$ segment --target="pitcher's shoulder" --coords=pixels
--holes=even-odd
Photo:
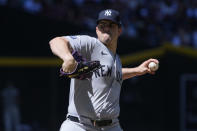
[[[78,37],[82,38],[83,39],[94,40],[98,39],[94,37],[93,36],[85,35],[79,35]]]

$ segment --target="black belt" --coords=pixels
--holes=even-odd
[[[108,119],[110,120],[91,120],[91,121],[94,126],[101,127],[108,126],[112,124],[112,119]],[[73,116],[69,115],[66,117],[68,118],[72,121],[80,123],[79,122],[79,121],[78,117]]]

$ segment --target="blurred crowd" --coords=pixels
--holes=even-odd
[[[121,13],[122,20],[124,31],[123,36],[136,39],[135,38],[143,40],[147,42],[151,46],[155,46],[160,45],[165,42],[170,42],[176,46],[188,46],[192,47],[197,48],[197,1],[195,0],[0,0],[0,6],[7,6],[20,9],[32,14],[45,16],[54,19],[62,21],[67,21],[80,26],[87,27],[87,32],[94,34],[96,25],[95,21],[100,10],[108,8],[118,9]]]

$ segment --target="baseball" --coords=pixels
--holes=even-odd
[[[159,66],[159,64],[157,64],[154,62],[150,62],[148,66],[151,71],[155,71],[158,70]]]

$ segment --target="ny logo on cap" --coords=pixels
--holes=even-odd
[[[111,12],[112,14],[111,10],[106,10],[104,15],[107,16],[111,16]]]

